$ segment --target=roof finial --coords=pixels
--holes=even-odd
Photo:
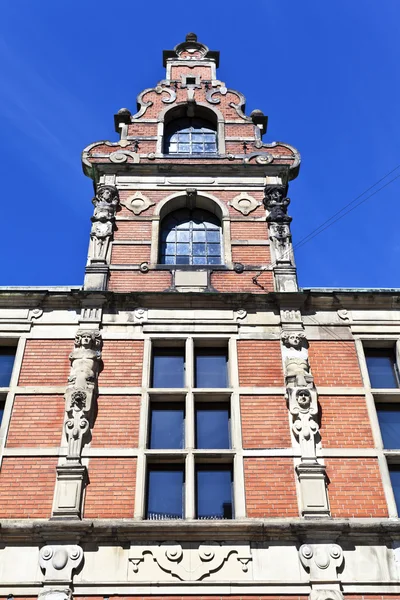
[[[191,32],[189,32],[186,36],[186,42],[197,42],[197,35],[195,33]]]

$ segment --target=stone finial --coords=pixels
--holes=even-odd
[[[197,38],[198,39],[196,34],[192,32],[189,32],[186,36],[185,41],[188,42],[197,42]]]

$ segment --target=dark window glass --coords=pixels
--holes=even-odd
[[[0,387],[6,387],[9,385],[15,357],[15,348],[5,347],[0,347]]]
[[[184,408],[183,403],[154,403],[151,405],[150,428],[150,434],[149,447],[152,449],[180,449],[184,447]]]
[[[229,519],[233,518],[232,500],[232,468],[229,466],[221,466],[199,465],[196,470],[197,498],[197,519]]]
[[[164,148],[165,154],[215,154],[217,151],[217,135],[212,123],[198,118],[185,118],[183,119],[178,119],[172,122],[167,127]]]
[[[212,214],[207,211],[196,209],[192,210],[180,209],[169,214],[162,222],[161,230],[160,259],[160,264],[221,264],[221,228],[219,220]]]
[[[150,465],[148,471],[148,490],[146,518],[152,520],[175,519],[183,519],[184,480],[184,472],[182,466],[158,465],[156,466]]]
[[[208,403],[200,403],[196,405],[196,448],[203,449],[228,449],[230,445],[229,416],[229,408],[226,404],[218,403],[212,404]]]
[[[227,353],[225,349],[211,348],[197,348],[195,352],[195,387],[208,388],[223,388],[228,387],[227,368]]]
[[[1,425],[4,413],[5,403],[6,402],[2,401],[0,403],[0,425]]]
[[[394,350],[390,348],[380,348],[376,349],[370,348],[365,348],[365,353],[371,387],[376,388],[398,388],[398,383]]]
[[[152,379],[152,387],[157,388],[180,388],[184,387],[184,349],[155,348],[153,352]]]
[[[400,465],[390,465],[389,468],[390,477],[393,491],[396,503],[397,509],[398,514],[400,515]]]
[[[400,449],[400,405],[392,403],[377,403],[376,407],[384,448],[389,449]]]

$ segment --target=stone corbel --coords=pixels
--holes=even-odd
[[[81,564],[83,560],[83,551],[81,547],[77,545],[48,545],[41,548],[39,555],[39,561],[40,567],[45,571],[44,584],[68,584],[72,583],[72,574]]]
[[[92,219],[92,227],[90,236],[91,240],[89,255],[90,264],[106,264],[107,260],[109,244],[113,234],[114,228],[115,214],[118,206],[119,200],[118,190],[114,186],[106,185],[98,186],[95,198],[92,201],[95,207]]]
[[[337,544],[303,544],[299,550],[299,558],[305,570],[309,572],[310,579],[310,583],[329,582],[334,588],[339,586],[337,571],[342,566],[344,558],[342,548]]]

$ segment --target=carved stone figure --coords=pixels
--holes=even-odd
[[[267,219],[268,223],[274,222],[275,223],[290,223],[292,219],[291,217],[287,215],[287,209],[290,203],[290,199],[286,197],[288,186],[278,185],[267,185],[265,188],[265,194],[263,202],[265,207],[269,212]]]
[[[97,390],[97,378],[100,364],[102,339],[100,332],[96,330],[79,330],[75,338],[75,347],[69,357],[71,364],[71,370],[65,395],[67,418],[65,427],[68,443],[68,458],[79,459],[85,434],[89,429],[90,417]]]
[[[94,214],[92,218],[93,223],[90,235],[92,243],[90,253],[91,260],[105,262],[106,260],[109,243],[114,229],[114,225],[115,215],[119,200],[118,195],[118,191],[114,186],[99,186],[95,197],[92,201],[95,207]]]
[[[294,348],[299,350],[303,346],[307,346],[307,340],[304,331],[284,331],[281,336],[282,341],[285,346]]]
[[[292,258],[291,237],[290,229],[288,224],[281,223],[271,222],[269,228],[270,239],[273,245],[275,253],[275,258],[276,262],[287,262],[291,263]]]
[[[292,428],[295,435],[298,438],[301,448],[302,459],[315,459],[316,455],[315,448],[315,436],[319,433],[319,428],[317,420],[318,416],[317,394],[315,390],[311,390],[306,388],[288,390],[289,410],[293,418]]]
[[[310,368],[308,360],[303,358],[296,358],[290,357],[286,359],[285,368],[286,374],[286,383],[287,387],[296,388],[294,387],[307,388],[312,388],[314,381],[312,374],[310,372]]]

